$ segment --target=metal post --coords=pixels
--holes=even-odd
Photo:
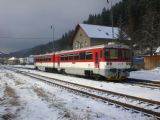
[[[112,27],[112,43],[114,39],[114,30],[113,25],[114,27],[113,17],[113,13],[112,4],[112,0],[111,1],[111,7],[110,8],[111,12],[111,16],[109,17],[111,17]],[[108,5],[109,4],[109,0],[107,0]]]
[[[52,45],[53,49],[52,47],[52,52],[54,52],[54,35],[55,29],[53,25],[51,25],[51,29],[53,29],[53,47]]]
[[[111,15],[112,27],[112,40],[114,40],[114,29],[113,26],[114,28],[113,16],[113,15],[112,2],[112,0],[111,1]]]
[[[51,25],[51,29],[53,29],[53,48],[52,52],[54,53],[54,46],[55,48],[54,43],[54,35],[55,29],[53,25]],[[52,69],[54,72],[55,68],[55,55],[53,55],[53,62],[54,60],[53,65],[53,69]]]

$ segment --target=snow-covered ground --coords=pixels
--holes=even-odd
[[[92,99],[70,93],[68,91],[55,87],[46,84],[38,81],[32,78],[21,75],[7,70],[0,66],[0,120],[5,120],[9,117],[14,120],[154,120],[154,118],[149,118],[139,113],[135,113],[131,111],[126,110],[122,108],[118,108],[115,106],[106,104],[100,101],[92,100]],[[106,87],[110,86],[110,89],[113,88],[118,90],[124,88],[123,92],[130,90],[124,87],[126,86],[121,86],[120,84],[108,83],[95,81],[91,80],[87,80],[86,84],[87,83],[94,86],[98,84],[99,87],[109,89]],[[45,73],[41,72],[41,74],[50,76],[59,77],[63,79],[71,80],[73,81],[77,81],[81,79],[82,81],[86,81],[86,79],[82,80],[82,78],[77,78],[68,76],[64,76],[57,74],[49,73]],[[147,89],[143,91],[143,92],[148,90],[147,94],[158,94],[158,90],[153,90]],[[130,91],[137,93],[140,89],[135,88]],[[107,86],[105,85],[110,84]]]
[[[142,70],[130,72],[130,74],[129,78],[141,79],[148,80],[156,81],[160,81],[160,67],[158,67],[152,70]],[[34,69],[34,65],[15,65],[15,67],[22,67],[27,68]]]
[[[130,78],[142,79],[147,80],[160,81],[160,67],[158,67],[152,70],[146,70],[134,71],[130,73]]]
[[[27,71],[38,74],[46,76],[63,80],[86,85],[98,88],[112,91],[117,92],[134,96],[141,97],[148,99],[157,100],[155,101],[160,101],[160,89],[155,89],[147,88],[136,86],[129,85],[118,83],[102,81],[97,81],[89,79],[81,78],[68,75],[64,75],[53,73],[44,72],[33,70],[20,69],[20,70]],[[150,71],[136,71],[131,73],[131,75],[134,75],[135,77],[131,77],[134,78],[140,78],[140,75],[145,78],[145,74],[146,76],[148,75],[153,80],[154,75],[151,74],[155,74],[159,79],[160,81],[160,69],[157,68],[157,69]],[[139,72],[139,75],[136,76],[137,73],[138,74]],[[148,78],[149,80],[149,77]]]

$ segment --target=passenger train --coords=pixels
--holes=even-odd
[[[82,76],[95,77],[95,78],[104,77],[108,80],[119,80],[126,79],[129,75],[129,71],[131,64],[131,58],[130,49],[129,47],[125,45],[111,44],[112,45],[106,44],[108,45],[102,45],[85,48],[73,50],[63,51],[47,54],[40,55],[36,55],[34,58],[35,64],[35,68],[39,70],[46,71],[52,71],[54,70],[62,73],[78,75]]]

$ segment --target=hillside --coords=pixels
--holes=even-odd
[[[108,10],[107,11],[104,7],[101,13],[97,15],[89,15],[88,19],[84,21],[84,23],[100,25],[111,26],[112,22],[111,21],[111,10],[114,12],[113,13],[113,20],[114,26],[119,27],[125,31],[132,39],[131,46],[132,48],[134,44],[134,49],[137,49],[142,51],[147,48],[151,49],[150,50],[150,54],[152,54],[152,50],[154,46],[155,47],[160,46],[160,0],[122,0],[122,1],[113,6],[112,9]],[[52,50],[53,43],[48,43],[46,44],[37,46],[26,51],[22,50],[14,53],[9,54],[15,56],[27,56],[31,54],[40,54],[45,53],[53,51]],[[70,41],[73,31],[69,31],[69,32],[64,34],[60,39],[56,41],[54,47],[55,45],[54,51],[62,50],[67,49],[71,49],[72,47]]]
[[[2,52],[0,52],[0,55],[5,54]]]
[[[49,42],[49,43],[36,46],[32,48],[22,50],[15,52],[9,54],[8,57],[14,56],[17,57],[26,57],[30,55],[35,55],[49,53],[53,51],[53,48],[55,52],[56,51],[65,50],[72,49],[72,46],[70,42],[71,34],[72,36],[73,31],[69,31],[69,32],[64,34],[59,40],[55,40],[54,43],[54,44],[53,46],[53,42]],[[52,47],[54,46],[54,48]]]
[[[150,50],[150,54],[152,54],[153,48],[156,47],[160,46],[160,0],[122,0],[121,2],[112,7],[113,15],[113,20],[114,26],[120,27],[122,29],[132,38],[131,47],[136,47],[133,49],[137,49],[143,51],[145,50],[143,49],[149,48]],[[104,8],[102,11],[102,13],[98,15],[90,15],[87,21],[83,22],[85,23],[96,24],[102,25],[111,26],[111,21],[110,17],[111,15],[111,11]]]
[[[5,57],[7,54],[4,53],[0,51],[0,57]]]

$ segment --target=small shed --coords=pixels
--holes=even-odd
[[[144,56],[144,68],[147,70],[153,69],[157,67],[160,67],[160,55],[155,55],[151,56]]]
[[[12,57],[8,59],[8,64],[13,65],[19,64],[19,59],[15,58],[16,57]]]

